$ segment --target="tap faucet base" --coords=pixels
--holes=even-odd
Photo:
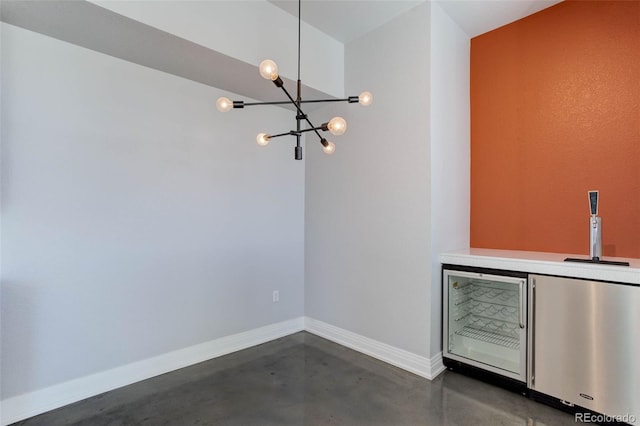
[[[590,256],[594,261],[598,261],[602,256],[602,218],[594,215],[590,219]]]

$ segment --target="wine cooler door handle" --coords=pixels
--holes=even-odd
[[[526,324],[526,319],[524,318],[525,312],[526,312],[524,308],[525,302],[524,298],[525,296],[524,289],[525,291],[525,282],[524,280],[519,282],[519,324],[520,328],[525,328]]]
[[[531,282],[531,286],[530,313],[530,317],[531,321],[529,325],[531,338],[528,350],[528,356],[530,360],[530,385],[533,389],[535,386],[535,322],[535,318],[536,286],[536,280],[534,277]]]

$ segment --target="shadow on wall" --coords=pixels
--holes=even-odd
[[[3,400],[17,395],[14,394],[9,395],[5,394],[7,389],[32,389],[37,372],[34,355],[37,351],[34,326],[37,309],[37,289],[28,283],[24,283],[2,280],[0,284],[0,347],[2,351],[0,359],[0,375],[2,383],[0,397]],[[23,372],[8,368],[12,365],[25,365],[34,366]]]

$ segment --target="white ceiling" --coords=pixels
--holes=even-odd
[[[457,24],[471,37],[474,37],[505,25],[537,12],[560,2],[562,0],[448,0],[443,0],[437,2]]]
[[[345,43],[354,40],[400,15],[424,1],[425,0],[302,0],[301,11],[301,19],[311,25],[340,42]],[[268,0],[273,4],[293,15],[298,17],[298,0]]]
[[[349,42],[382,25],[426,0],[302,0],[301,13],[302,20],[343,43]],[[470,37],[474,37],[539,11],[561,1],[562,0],[438,0],[437,2],[445,11]],[[268,0],[273,4],[293,15],[298,16],[298,0]]]

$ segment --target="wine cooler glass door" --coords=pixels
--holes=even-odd
[[[444,275],[445,314],[444,318],[445,356],[484,369],[525,382],[526,378],[526,286],[527,280],[523,278],[445,270]]]

